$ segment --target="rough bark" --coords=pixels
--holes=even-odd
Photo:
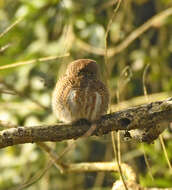
[[[80,137],[85,136],[95,135],[100,136],[108,133],[112,131],[123,130],[125,131],[124,137],[128,139],[134,139],[143,142],[147,142],[149,143],[156,139],[163,131],[164,129],[168,127],[168,123],[172,122],[172,98],[163,101],[159,101],[134,107],[102,116],[101,118],[93,123],[88,122],[83,120],[72,124],[57,124],[45,126],[28,126],[12,128],[0,131],[0,148],[3,148],[9,146],[26,143],[42,142],[49,141],[59,141],[71,139],[76,139]]]

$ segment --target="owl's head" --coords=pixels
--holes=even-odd
[[[99,68],[95,61],[90,59],[79,59],[75,61],[70,63],[67,68],[66,73],[66,75],[70,76],[74,75],[76,76],[80,76],[82,75],[92,77],[99,78]]]

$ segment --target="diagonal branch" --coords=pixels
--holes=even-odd
[[[133,31],[119,44],[114,47],[109,48],[107,54],[110,58],[111,57],[115,55],[118,54],[128,47],[132,42],[138,38],[145,32],[152,27],[159,27],[164,24],[165,24],[165,19],[172,15],[172,7],[169,8],[157,14],[151,18],[146,22],[144,24],[137,28]],[[76,38],[76,45],[80,47],[79,48],[84,50],[90,53],[100,55],[105,55],[105,50],[102,48],[94,47],[81,40]]]
[[[164,129],[168,127],[168,123],[172,122],[172,98],[169,99],[162,101],[153,102],[151,103],[129,108],[122,111],[116,112],[102,116],[99,120],[91,124],[85,121],[73,123],[74,124],[57,124],[45,126],[29,126],[13,128],[0,131],[0,148],[19,144],[39,142],[52,141],[54,142],[59,141],[71,139],[76,139],[83,136],[94,124],[95,129],[90,135],[95,135],[100,136],[108,133],[112,131],[122,130],[126,131],[125,137],[129,138],[133,138],[138,140],[142,142],[147,142],[149,143],[156,139],[163,131]]]

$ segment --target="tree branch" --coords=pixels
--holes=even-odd
[[[172,98],[168,99],[163,101],[159,101],[130,108],[102,116],[99,120],[93,123],[89,123],[85,121],[81,121],[71,124],[57,124],[45,126],[29,126],[13,128],[8,129],[0,131],[0,148],[19,144],[39,142],[52,141],[59,141],[71,139],[76,139],[83,136],[88,136],[88,131],[90,135],[95,135],[100,136],[108,133],[112,131],[122,130],[126,130],[125,137],[138,140],[142,142],[147,142],[149,143],[156,139],[163,131],[164,129],[168,127],[168,123],[172,122]]]
[[[169,8],[157,14],[151,18],[146,22],[144,24],[137,28],[133,31],[119,44],[114,47],[109,48],[107,54],[110,58],[111,57],[115,55],[118,54],[128,47],[133,41],[139,37],[145,32],[152,27],[159,27],[164,24],[165,24],[164,20],[169,16],[172,15],[172,7]],[[76,38],[75,41],[76,41],[76,45],[80,47],[79,48],[84,50],[90,53],[98,55],[105,55],[105,50],[102,48],[92,46],[81,40]]]

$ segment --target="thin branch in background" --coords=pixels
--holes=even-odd
[[[113,135],[115,134],[111,132],[111,136],[113,149],[114,153],[117,163],[119,173],[124,186],[126,190],[128,190],[128,189],[125,179],[123,175],[123,171],[121,167],[122,162],[121,164],[118,156],[118,145],[116,141],[115,143],[115,137]],[[117,140],[117,136],[118,136],[116,132],[116,138]]]
[[[26,98],[38,105],[40,107],[46,110],[50,109],[49,108],[43,105],[38,101],[32,97],[27,93],[28,94],[24,94],[24,93],[19,91],[12,86],[13,85],[8,84],[4,81],[0,81],[0,83],[4,84],[7,88],[15,93],[15,95],[17,95],[23,98]]]
[[[67,166],[60,161],[60,159],[61,161],[63,157],[67,152],[71,151],[75,143],[74,140],[72,143],[67,146],[59,156],[57,156],[55,152],[46,144],[41,142],[38,142],[37,145],[48,154],[53,162],[53,163],[56,167],[56,168],[60,170],[61,174],[62,172],[63,174],[66,167]],[[86,132],[83,136],[83,137],[87,137],[91,135],[94,131],[96,128],[95,124],[94,126],[93,124],[87,132],[86,130]]]
[[[8,44],[7,44],[1,47],[0,49],[0,53],[2,53],[7,49],[12,46],[11,45],[10,43]]]
[[[98,173],[97,173],[95,181],[93,187],[96,188],[101,188],[103,184],[105,176],[105,172],[100,172]],[[111,160],[112,153],[111,149],[112,151],[111,145],[110,147],[107,143],[105,153],[102,159],[102,160],[107,161],[107,160]]]
[[[64,40],[63,39],[63,44],[64,44],[62,52],[65,53],[69,52],[72,46],[73,42],[73,27],[71,23],[69,24],[67,24],[64,28],[62,37]]]
[[[17,62],[15,63],[2,66],[0,66],[0,70],[8,69],[11,68],[20,66],[28,64],[39,63],[50,61],[53,61],[60,58],[69,56],[69,53],[65,53],[67,54],[56,56],[52,56],[44,57],[36,59],[29,60],[27,61]],[[46,110],[50,109],[49,108],[43,105],[38,101],[35,99],[31,97],[30,96],[30,95],[23,94],[23,93],[15,89],[14,88],[12,85],[8,84],[4,81],[0,81],[0,83],[4,84],[7,88],[11,90],[15,93],[21,97],[23,97],[27,98],[36,104],[40,107]]]
[[[63,169],[64,167],[59,161],[57,156],[53,150],[49,146],[42,142],[38,142],[37,145],[43,150],[48,153],[48,154],[53,162],[49,162],[42,171],[43,172],[36,173],[36,175],[35,175],[30,179],[25,182],[17,188],[17,190],[25,188],[33,184],[34,183],[36,183],[40,178],[44,176],[44,175],[48,170],[48,169],[52,167],[52,165],[54,165],[59,169],[61,173],[63,173]],[[17,128],[17,126],[11,123],[2,121],[0,119],[0,126],[3,126],[5,128]]]
[[[172,174],[172,167],[167,153],[163,138],[163,137],[160,133],[159,138],[164,154],[165,157],[169,168]],[[147,64],[144,71],[143,76],[143,85],[144,95],[146,96],[147,100],[147,102],[149,102],[148,93],[147,94],[146,83],[146,75],[148,71],[148,69],[150,65],[151,64]],[[143,152],[144,154],[144,156],[147,167],[148,167],[151,178],[153,179],[153,177],[149,163],[147,157],[145,153],[145,151]],[[144,146],[142,144],[142,146],[144,150]]]
[[[125,89],[127,83],[131,80],[132,74],[132,72],[129,66],[126,66],[122,71],[117,82],[117,89],[116,91],[117,103],[121,102],[120,101],[120,96],[121,92]],[[121,162],[121,154],[120,149],[121,151],[120,135],[120,131],[117,131],[117,135],[116,135],[118,140],[117,141],[117,146],[116,144],[117,148],[118,152],[117,151],[119,162],[120,164]]]
[[[62,173],[62,168],[59,162],[58,163],[58,159],[56,155],[53,151],[53,150],[49,148],[46,144],[42,142],[38,142],[37,145],[43,150],[48,153],[50,157],[52,160],[56,160],[57,161],[53,163]],[[27,95],[27,97],[25,98],[27,98],[38,105],[42,108],[46,110],[47,110],[47,108],[38,102],[38,101]],[[14,89],[12,90],[15,91],[16,94],[23,98],[24,97],[26,96],[22,93],[18,91],[11,86],[5,83],[2,84],[6,85],[9,89],[10,88]],[[10,123],[5,123],[0,121],[0,125],[4,126],[3,127],[5,126],[7,128],[11,128],[15,127],[16,128],[17,126]],[[24,187],[29,185],[26,184],[32,184],[31,180],[32,181],[31,179],[30,181],[25,184]],[[35,182],[35,177],[34,180]],[[23,185],[22,186],[23,188]]]
[[[97,10],[96,9],[96,13],[99,13],[104,10],[108,8],[109,7],[113,6],[114,4],[114,0],[112,0],[107,2],[106,2],[99,6]]]
[[[65,164],[64,172],[66,173],[70,173],[91,172],[112,172],[118,172],[118,168],[117,163],[113,162],[93,162],[91,163],[85,162],[81,163],[67,164]],[[52,162],[48,162],[48,163],[43,170],[35,175],[25,183],[21,185],[19,185],[16,189],[16,187],[9,190],[21,190],[35,183],[41,178],[42,178],[47,171],[52,167]],[[128,180],[136,183],[136,175],[133,170],[130,166],[126,164],[122,164],[121,166],[124,172],[126,177]]]
[[[7,94],[12,95],[16,95],[16,93],[12,90],[8,90],[10,89],[6,88],[5,83],[4,85],[0,79],[0,94]]]
[[[34,184],[40,180],[45,174],[52,166],[53,165],[52,161],[49,161],[45,167],[39,172],[35,172],[37,173],[31,177],[32,178],[27,180],[27,181],[20,185],[16,185],[18,186],[10,189],[11,190],[22,190]]]
[[[113,48],[113,49],[110,53],[109,51],[109,56],[113,56],[119,53],[125,49],[136,39],[140,36],[151,27],[153,27],[157,25],[157,24],[161,25],[164,23],[162,23],[168,16],[172,15],[172,7],[170,8],[169,8],[154,16],[145,23],[132,32],[122,43]]]
[[[105,50],[101,48],[95,47],[83,41],[75,36],[75,40],[76,44],[79,48],[80,49],[84,50],[85,51],[91,53],[89,54],[102,55],[104,56],[105,54]]]
[[[64,168],[63,164],[59,161],[59,157],[57,155],[52,149],[53,148],[50,148],[47,144],[40,142],[38,142],[37,145],[47,153],[48,153],[48,154],[52,160],[54,165],[59,169],[62,174],[63,172]]]
[[[172,166],[169,159],[166,148],[164,142],[163,137],[160,133],[159,137],[159,141],[160,139],[161,144],[164,154],[166,160],[171,173],[172,175]]]
[[[9,65],[1,66],[0,65],[0,70],[8,69],[11,68],[20,66],[28,64],[32,64],[37,62],[41,63],[39,62],[53,61],[59,58],[65,57],[69,56],[69,53],[66,53],[66,54],[58,56],[52,56],[40,58],[27,61],[17,62]],[[27,98],[38,105],[44,109],[48,110],[46,109],[49,109],[36,100],[29,96],[22,93],[15,89],[10,85],[5,83],[4,81],[3,84],[7,87],[11,89],[15,92],[15,94],[19,95],[21,97],[25,97]],[[51,159],[55,159],[55,154],[52,153],[52,150],[50,153],[50,149],[47,148],[46,144],[42,143],[37,143],[39,147],[45,151],[49,154]],[[58,162],[56,157],[56,162],[54,162],[55,166],[59,168],[60,168],[60,164],[57,164]],[[29,181],[27,185],[26,183],[23,187],[28,186],[28,184],[29,184],[33,184],[31,183],[33,182]]]
[[[109,48],[107,52],[108,52],[107,55],[109,57],[111,57],[117,54],[118,54],[128,47],[131,43],[139,37],[150,28],[153,27],[157,26],[158,22],[161,25],[163,25],[163,21],[169,16],[172,15],[172,8],[169,8],[165,10],[158,14],[157,14],[150,19],[142,25],[132,32],[118,45],[114,47]],[[94,47],[87,43],[79,39],[75,38],[76,39],[76,43],[79,47],[79,48],[84,50],[90,53],[98,55],[105,55],[105,50],[101,48]]]
[[[111,18],[108,23],[105,35],[105,57],[104,55],[105,61],[106,66],[108,63],[108,45],[107,41],[109,32],[112,25],[114,19],[119,8],[121,4],[122,0],[118,0],[118,3],[117,0],[114,4],[117,2],[117,5],[115,9],[114,8],[114,12]]]
[[[64,57],[69,56],[69,53],[66,53],[66,54],[58,56],[52,56],[40,58],[27,61],[13,63],[13,64],[2,66],[0,66],[0,70],[8,69],[14,67],[16,67],[28,64],[32,64],[37,62],[41,62],[52,61],[56,60],[56,59]],[[5,82],[2,83],[8,88],[12,89],[15,93],[16,94],[20,96],[21,97],[25,97],[27,98],[38,105],[44,109],[47,109],[47,107],[46,107],[36,100],[29,96],[22,93],[15,89],[10,85],[5,83]],[[48,149],[45,143],[40,143],[42,142],[38,143],[37,143],[40,148],[47,152],[48,152],[49,155],[51,159],[56,159],[56,162],[54,162],[55,166],[59,168],[61,172],[61,170],[62,170],[60,166],[61,165],[56,163],[58,163],[58,159],[55,156],[57,155],[53,154],[52,150]],[[34,183],[32,181],[36,182],[35,177],[34,180],[29,180],[29,182],[23,185],[22,184],[22,188],[32,184]],[[40,177],[38,176],[38,180]],[[36,179],[37,179],[37,176],[36,178]]]
[[[60,169],[60,165],[57,165],[57,161],[56,163],[49,162],[44,168],[42,171],[37,173],[33,176],[31,177],[33,178],[29,179],[21,185],[20,184],[17,188],[13,188],[10,190],[22,190],[22,189],[30,186],[35,183],[41,178],[43,177],[46,172],[47,172],[49,168],[51,168],[54,163],[56,167],[59,166],[58,169]],[[0,120],[0,127],[1,125],[5,128],[17,128],[17,126],[9,122],[5,122]],[[37,145],[43,148],[44,151],[47,148],[45,143],[40,143],[42,142],[36,144],[39,144]]]
[[[57,161],[57,165],[58,163],[63,157],[67,152],[71,151],[75,144],[74,140],[73,142],[72,140],[71,144],[68,145],[59,156],[57,160],[56,159],[52,158],[56,161],[55,162]],[[91,136],[96,129],[96,125],[93,124],[82,136],[82,137],[86,137]]]
[[[19,23],[23,20],[23,17],[22,17],[18,19],[8,27],[0,34],[0,38],[1,38],[11,30]]]
[[[149,102],[148,91],[147,93],[146,82],[146,77],[148,70],[150,66],[150,64],[147,64],[144,70],[142,80],[143,88],[144,96],[145,96],[147,100],[147,104]]]
[[[122,92],[126,87],[127,83],[131,80],[132,76],[132,71],[130,67],[131,66],[126,66],[122,71],[117,82],[117,88],[116,92],[117,102],[119,104],[121,100],[120,99],[120,95]]]
[[[148,91],[147,93],[146,82],[146,77],[148,70],[150,66],[150,64],[147,64],[144,70],[142,80],[143,88],[144,96],[146,97],[146,101],[149,102]],[[142,149],[144,158],[146,165],[148,169],[148,172],[152,180],[154,180],[154,179],[151,168],[150,164],[148,160],[148,158],[145,151],[144,145],[143,144],[141,145]]]
[[[12,95],[16,95],[16,93],[12,91],[5,89],[0,89],[0,94],[7,94]]]
[[[63,42],[62,50],[60,51],[63,52],[65,54],[70,54],[67,52],[70,52],[70,50],[73,45],[73,28],[71,23],[67,24],[64,26],[63,32],[61,37]],[[64,56],[60,57],[63,59],[59,60],[63,63],[63,61],[66,56]],[[65,7],[65,4],[62,5]],[[63,1],[62,2],[63,4]]]
[[[65,53],[67,54],[56,56],[51,56],[39,58],[38,59],[34,59],[26,61],[17,62],[10,64],[2,66],[0,66],[0,70],[8,69],[11,68],[20,66],[30,64],[36,63],[40,63],[50,61],[55,61],[55,60],[60,58],[69,56],[69,53]]]
[[[121,160],[119,154],[120,156],[120,149],[118,149],[118,147],[120,148],[120,140],[119,133],[118,131],[116,136],[117,138],[117,142],[115,142],[114,134],[116,134],[112,131],[111,133],[112,145],[114,153],[115,158],[116,158],[119,171],[120,177],[126,190],[128,190],[128,188],[125,181],[121,167]],[[118,10],[122,1],[123,0],[119,0],[112,16],[110,20],[109,21],[105,35],[105,57],[104,55],[105,62],[105,66],[107,71],[108,71],[107,75],[109,78],[108,63],[108,44],[107,39],[108,41],[108,36],[111,26],[116,15],[116,13]],[[110,103],[111,105],[111,100]]]
[[[55,167],[62,173],[66,172],[65,171],[66,166],[67,168],[66,164],[65,164],[61,161],[60,161],[64,155],[65,154],[70,150],[71,150],[74,144],[74,142],[65,148],[62,153],[58,156],[53,150],[53,149],[46,144],[41,142],[38,142],[37,144],[40,148],[46,152],[52,161],[52,165],[53,163]]]
[[[71,151],[75,144],[74,140],[72,143],[67,146],[59,156],[59,157],[57,161],[57,162],[62,159],[65,154],[70,151]],[[92,135],[92,134],[96,129],[96,125],[93,124],[82,136],[83,137],[87,137]]]
[[[55,166],[59,169],[61,173],[65,173],[64,172],[66,165],[65,165],[59,160],[62,160],[62,158],[67,152],[71,150],[75,143],[76,142],[73,142],[63,150],[63,151],[58,157],[56,154],[47,144],[40,142],[36,143],[46,152],[47,152],[50,157],[52,160]],[[95,131],[96,127],[95,125],[92,125],[86,132],[82,137],[86,137],[91,136],[91,134]]]
[[[148,169],[148,172],[153,182],[154,179],[154,176],[153,176],[150,164],[148,158],[147,153],[146,155],[144,144],[141,144],[141,146],[144,158],[146,165]]]
[[[116,162],[84,162],[82,163],[78,163],[70,164],[66,165],[65,172],[92,172],[105,171],[114,172],[118,172],[118,167]],[[122,163],[121,166],[125,174],[126,178],[130,179],[128,180],[136,181],[136,175],[132,168],[127,164]]]
[[[37,145],[43,150],[48,153],[48,154],[53,162],[47,164],[47,166],[42,170],[44,171],[40,172],[39,173],[32,177],[33,178],[26,181],[26,182],[21,185],[16,189],[22,189],[31,185],[36,182],[42,177],[43,177],[46,172],[52,165],[54,165],[59,169],[62,174],[63,172],[63,170],[64,166],[60,163],[59,159],[53,150],[49,146],[42,142],[38,142]],[[5,129],[10,128],[17,128],[17,125],[11,124],[13,123],[5,122],[0,120],[0,128],[2,125]]]

